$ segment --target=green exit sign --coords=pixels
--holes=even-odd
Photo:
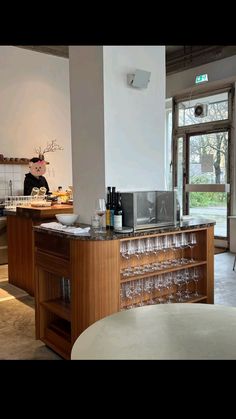
[[[195,84],[206,82],[208,81],[208,74],[200,74],[202,75],[197,75],[195,79]]]

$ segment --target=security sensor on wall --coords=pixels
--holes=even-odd
[[[127,74],[127,79],[128,85],[132,86],[130,87],[141,88],[147,88],[148,84],[150,80],[151,72],[146,71],[137,69],[134,74]]]

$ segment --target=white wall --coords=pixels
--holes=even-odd
[[[232,56],[224,59],[193,68],[170,75],[166,77],[166,98],[170,98],[175,95],[179,94],[185,89],[194,87],[196,90],[195,79],[196,75],[203,74],[208,74],[208,78],[209,82],[205,84],[208,85],[213,82],[219,82],[226,79],[232,78],[236,78],[236,56]]]
[[[120,47],[108,46],[71,46],[70,51],[70,81],[71,103],[73,165],[74,209],[80,213],[80,222],[90,222],[94,208],[95,198],[100,197],[105,197],[106,186],[115,186],[120,190],[144,190],[163,189],[165,184],[164,173],[165,161],[163,157],[165,153],[165,48],[160,46],[124,46]],[[151,78],[147,89],[140,90],[132,88],[127,85],[127,73],[132,73],[137,69],[142,69],[151,72]]]
[[[106,164],[106,185],[115,185],[120,190],[162,190],[165,186],[164,172],[165,138],[165,48],[161,46],[105,46],[104,51],[104,97],[105,119],[105,142]],[[127,85],[127,73],[133,73],[136,68],[152,72],[147,89],[136,89]]]
[[[31,158],[37,155],[34,149],[40,146],[45,147],[52,139],[56,139],[58,144],[65,150],[45,154],[46,159],[51,163],[47,167],[46,175],[51,191],[60,185],[66,188],[72,184],[71,130],[70,111],[69,76],[69,63],[67,59],[9,46],[0,46],[0,153],[7,157],[22,157]],[[28,166],[22,166],[23,171],[28,172]]]

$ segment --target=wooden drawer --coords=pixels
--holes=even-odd
[[[41,250],[62,257],[69,260],[70,254],[70,243],[68,239],[44,233],[35,232],[35,247],[39,250]]]

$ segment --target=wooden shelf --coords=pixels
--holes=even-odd
[[[124,283],[130,281],[132,281],[142,279],[148,277],[155,276],[171,272],[173,272],[181,270],[199,266],[205,265],[208,263],[205,261],[202,261],[198,262],[189,264],[185,264],[171,267],[171,268],[157,270],[152,272],[146,272],[141,274],[137,274],[133,276],[130,276],[124,279],[121,275],[121,281],[119,282]]]
[[[192,300],[189,301],[193,303],[202,301],[207,300],[207,296],[203,296],[199,295],[199,297],[197,297]]]
[[[72,346],[71,339],[71,335],[68,330],[62,326],[60,326],[57,324],[52,323],[47,327],[45,329],[44,334],[42,338],[41,338],[44,343],[52,349],[54,350],[65,359],[70,359],[70,355]]]
[[[42,302],[40,304],[45,308],[51,312],[64,319],[70,322],[71,320],[71,308],[69,303],[66,303],[63,299],[57,298],[59,299],[54,299]]]
[[[198,295],[200,296],[184,300],[182,303],[196,303],[202,301],[207,300],[207,296],[205,295]],[[148,305],[148,300],[149,302],[150,298],[145,298],[141,300],[143,301],[142,302],[146,304],[144,305]],[[121,308],[125,309],[131,305],[131,303],[126,305],[121,306]],[[152,297],[154,300],[158,298],[158,295],[153,295]],[[168,294],[161,294],[161,297],[168,297]],[[180,302],[178,301],[174,301],[170,304],[174,304]],[[134,306],[140,302],[141,301],[136,301],[135,303],[134,301]],[[165,303],[163,304],[167,304],[169,303]],[[157,305],[159,304],[158,302]]]
[[[15,161],[17,160],[0,160],[0,164],[15,165],[28,165],[29,163],[29,159],[23,159],[25,160],[20,159],[19,160]]]
[[[69,343],[71,340],[71,326],[69,322],[63,319],[59,318],[57,318],[48,325],[48,329],[52,330],[64,339],[68,341]]]

